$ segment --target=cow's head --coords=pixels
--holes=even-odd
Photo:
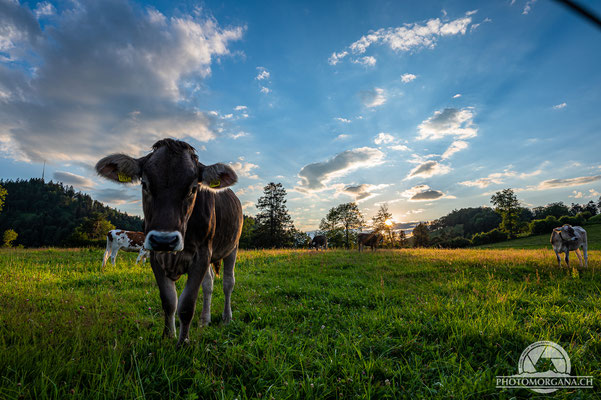
[[[179,251],[183,250],[187,225],[194,207],[199,186],[216,190],[233,185],[237,180],[237,175],[231,167],[221,163],[205,166],[198,161],[194,148],[185,142],[171,139],[163,139],[154,144],[150,154],[136,159],[123,154],[114,154],[101,159],[95,166],[99,175],[119,183],[134,183],[141,182],[146,236],[144,247],[149,250],[160,251]]]
[[[563,226],[556,228],[554,228],[552,236],[552,241],[554,236],[565,242],[574,241],[578,240],[578,239],[572,226],[568,224],[564,224]]]

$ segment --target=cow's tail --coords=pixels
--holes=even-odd
[[[219,273],[221,262],[221,260],[220,260],[213,263],[212,264],[215,274],[216,277],[218,277],[220,276]]]

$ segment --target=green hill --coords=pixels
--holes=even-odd
[[[525,237],[498,243],[479,246],[475,248],[488,249],[501,249],[505,248],[524,249],[531,249],[546,248],[551,249],[550,240],[551,231],[549,234]],[[589,224],[582,227],[587,231],[588,245],[588,250],[601,250],[601,224]]]
[[[18,240],[13,244],[28,247],[38,247],[74,245],[70,241],[70,237],[76,228],[87,218],[100,214],[118,228],[122,229],[140,231],[142,227],[142,219],[136,216],[132,216],[109,207],[100,202],[93,199],[87,194],[75,191],[72,186],[65,186],[60,183],[46,182],[40,179],[11,181],[0,180],[0,186],[4,187],[8,193],[0,217],[0,236],[6,229],[13,229],[18,233]]]

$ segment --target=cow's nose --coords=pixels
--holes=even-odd
[[[182,250],[181,235],[179,232],[150,232],[147,236],[147,246],[145,246],[147,249],[155,251],[165,251],[169,252]]]

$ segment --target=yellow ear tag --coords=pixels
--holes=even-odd
[[[215,180],[214,180],[209,183],[209,185],[211,188],[215,188],[220,186],[221,183],[219,179]]]
[[[118,175],[118,180],[121,182],[131,182],[132,180],[133,179],[129,176],[121,172],[119,172]]]

